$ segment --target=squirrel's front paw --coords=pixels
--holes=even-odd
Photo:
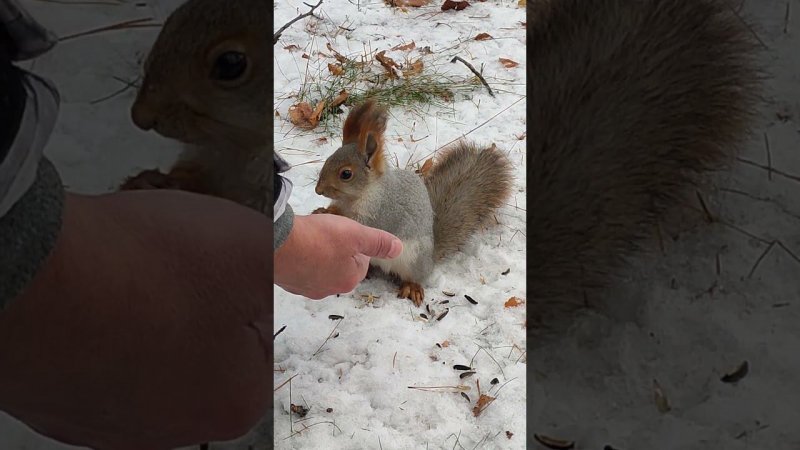
[[[311,214],[324,214],[328,213],[328,208],[322,207],[321,207],[312,211]]]
[[[421,306],[424,299],[424,290],[418,283],[410,282],[402,282],[398,295],[398,298],[406,298],[411,300],[417,307]]]
[[[136,175],[128,178],[125,182],[122,183],[119,189],[122,190],[144,190],[167,189],[179,189],[179,183],[168,175],[163,173],[156,169],[152,169],[143,171]]]

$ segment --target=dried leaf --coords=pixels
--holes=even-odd
[[[523,8],[526,7],[526,0],[518,0],[518,6]]]
[[[481,394],[472,411],[474,416],[477,417],[483,412],[483,410],[487,408],[489,404],[495,400],[495,398],[485,394]]]
[[[393,51],[397,50],[404,51],[408,51],[413,49],[417,46],[413,40],[411,43],[399,45],[396,46],[391,49]]]
[[[290,404],[290,411],[294,413],[301,417],[305,417],[308,412],[308,409],[301,405]]]
[[[487,33],[480,33],[473,39],[478,41],[485,40],[489,40],[493,39],[493,37]]]
[[[305,59],[309,59],[310,61],[310,57],[307,53],[303,53],[301,57]]]
[[[511,431],[507,431],[505,432],[508,439],[511,439],[514,433],[510,432]]]
[[[397,78],[395,71],[398,67],[397,63],[391,58],[385,55],[386,50],[376,53],[375,59],[378,60],[381,65],[388,73],[390,78]]]
[[[300,47],[294,44],[292,44],[285,46],[284,49],[289,51],[291,52],[300,50]]]
[[[654,378],[653,382],[654,400],[659,412],[665,413],[671,410],[671,407],[667,398],[658,382]]]
[[[350,60],[335,50],[330,43],[326,44],[327,49],[333,53],[336,60],[340,62],[341,63],[349,62]]]
[[[454,9],[458,11],[462,10],[471,5],[466,1],[461,1],[445,0],[440,9],[443,11]]]
[[[430,170],[433,164],[433,160],[434,159],[430,158],[424,162],[420,169],[419,168],[416,172],[424,177],[428,175],[427,174]]]
[[[318,138],[313,141],[314,142],[318,145],[322,145],[326,143],[327,143],[328,140],[327,137],[322,137]]]
[[[421,73],[423,69],[423,63],[421,59],[417,59],[409,64],[407,69],[403,70],[403,76],[406,78]]]
[[[349,93],[345,90],[341,90],[343,91],[340,91],[336,98],[331,102],[330,106],[331,108],[335,108],[341,105],[346,101],[349,96]]]
[[[340,76],[344,73],[344,69],[341,65],[329,63],[328,66],[330,73],[336,76]]]
[[[499,61],[504,67],[509,68],[517,67],[520,64],[514,61],[506,58],[499,58]]]
[[[505,308],[516,307],[524,303],[524,301],[514,296],[513,296],[507,300],[504,305]]]
[[[546,447],[557,450],[566,450],[573,449],[575,445],[573,441],[561,440],[538,434],[534,434],[534,438],[541,444]]]
[[[449,340],[446,340],[441,343],[441,346],[446,348],[447,347],[450,345]]]
[[[311,109],[311,105],[306,102],[301,102],[301,103],[294,105],[289,108],[289,118],[292,123],[299,128],[306,129],[313,129],[318,125],[320,116],[324,107],[324,102],[320,102],[314,110]]]

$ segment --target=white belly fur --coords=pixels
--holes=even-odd
[[[416,264],[419,250],[419,242],[414,240],[403,241],[403,251],[397,258],[391,259],[372,258],[370,263],[380,268],[386,272],[393,273],[405,280],[419,282],[423,280],[412,280],[413,276],[412,267]]]

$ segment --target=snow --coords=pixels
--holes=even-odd
[[[414,41],[417,49],[431,46],[431,66],[455,76],[470,76],[467,67],[448,61],[457,54],[480,69],[497,94],[493,99],[480,86],[448,107],[393,108],[387,131],[388,148],[400,163],[423,160],[438,147],[462,135],[506,150],[517,166],[519,192],[498,215],[500,225],[478,235],[464,251],[436,268],[426,288],[435,310],[443,311],[438,301],[449,300],[450,312],[440,321],[419,322],[419,310],[408,301],[394,298],[394,286],[380,279],[365,280],[353,293],[314,302],[276,290],[275,329],[287,327],[275,340],[275,386],[294,378],[275,392],[274,423],[276,449],[525,448],[525,431],[576,440],[579,448],[600,449],[609,444],[618,449],[800,449],[796,400],[800,395],[799,266],[786,249],[800,255],[800,198],[797,180],[780,174],[800,175],[800,64],[795,56],[800,44],[800,4],[792,0],[785,34],[786,2],[774,0],[745,1],[743,12],[756,18],[755,31],[769,49],[764,59],[771,73],[762,122],[741,158],[766,166],[765,133],[768,137],[773,174],[743,162],[716,180],[721,190],[706,202],[714,215],[735,226],[690,224],[677,240],[667,240],[665,257],[643,258],[628,283],[618,287],[610,314],[583,317],[561,335],[534,345],[525,357],[524,307],[503,308],[512,295],[525,299],[525,221],[524,133],[524,13],[512,0],[475,1],[464,11],[439,12],[438,3],[401,13],[375,0],[326,0],[318,10],[323,20],[313,29],[306,18],[290,27],[275,48],[276,147],[295,167],[288,173],[295,185],[291,203],[299,214],[327,204],[312,191],[320,161],[336,150],[342,119],[332,122],[330,130],[301,131],[286,121],[288,109],[304,79],[325,73],[329,59],[317,59],[314,50],[326,51],[327,42],[344,55],[385,49]],[[64,99],[59,122],[47,151],[74,192],[103,193],[137,170],[172,164],[178,145],[133,127],[127,114],[134,95],[130,90],[101,103],[90,103],[123,87],[114,77],[133,81],[139,74],[138,61],[155,39],[157,28],[143,28],[67,40],[33,64],[33,69],[57,82]],[[117,5],[73,5],[27,0],[23,4],[61,36],[126,20],[149,17],[161,22],[180,1],[127,2]],[[72,448],[41,437],[7,416],[0,416],[0,444],[8,449],[63,450]],[[263,425],[236,442],[211,444],[211,449],[268,448]],[[297,0],[276,3],[274,29],[308,9]],[[497,400],[477,418],[470,412],[477,398],[475,380]],[[751,364],[749,374],[737,384],[722,384],[718,378],[745,360]],[[652,380],[657,379],[673,408],[664,415],[653,404]],[[468,384],[470,403],[457,393],[416,390],[408,386],[448,386]],[[474,365],[478,373],[461,381],[454,364]],[[289,413],[290,402],[311,408],[304,419]],[[499,56],[521,64],[509,70],[498,63]],[[530,385],[525,384],[526,361],[532,361]],[[778,241],[752,272],[755,263],[774,240]],[[469,40],[485,31],[495,40]],[[389,55],[401,62],[405,53],[394,50]],[[360,294],[379,296],[369,305]],[[479,301],[476,306],[465,301],[464,293]],[[778,110],[791,116],[786,120],[775,117]],[[292,43],[302,51],[283,50]]]

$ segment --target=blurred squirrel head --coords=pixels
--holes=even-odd
[[[367,188],[372,183],[384,173],[386,166],[384,155],[384,134],[388,117],[386,109],[377,105],[373,100],[369,100],[353,108],[345,120],[343,134],[343,144],[324,162],[315,190],[317,194],[333,199],[352,200],[359,198]]]
[[[131,110],[131,117],[136,126],[144,130],[154,130],[161,135],[191,144],[212,145],[219,143],[239,145],[262,145],[268,143],[270,138],[267,122],[272,90],[270,79],[273,63],[268,57],[267,46],[271,41],[268,2],[261,0],[189,0],[169,15],[145,62],[143,81]]]

